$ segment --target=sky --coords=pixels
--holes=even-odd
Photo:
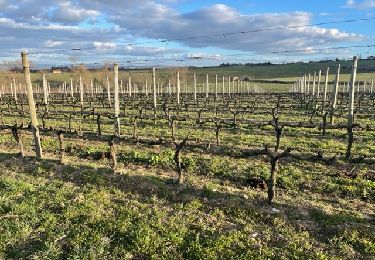
[[[8,61],[19,59],[21,50],[28,50],[33,66],[67,65],[83,63],[89,66],[111,62],[115,62],[125,67],[150,66],[209,66],[224,63],[254,63],[265,62],[280,63],[341,58],[346,60],[354,55],[366,57],[374,54],[374,47],[332,49],[332,47],[374,45],[375,11],[375,0],[316,0],[312,1],[278,0],[219,1],[209,0],[203,1],[189,0],[12,0],[0,0],[0,62],[4,65]],[[366,21],[313,25],[320,23],[328,23],[353,19],[371,19]],[[295,26],[299,28],[284,28]]]

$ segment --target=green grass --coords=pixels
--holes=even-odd
[[[56,155],[49,153],[42,162],[31,158],[20,159],[9,153],[0,152],[0,257],[7,259],[36,258],[58,259],[63,258],[95,258],[206,259],[277,259],[281,258],[292,259],[371,258],[374,254],[374,238],[375,226],[373,213],[375,192],[374,182],[366,182],[361,178],[352,180],[340,175],[330,175],[338,166],[327,166],[318,164],[290,163],[281,166],[278,184],[278,196],[274,205],[280,212],[275,214],[266,203],[266,191],[252,189],[246,186],[246,178],[268,176],[269,168],[261,159],[233,160],[227,158],[197,157],[195,153],[185,152],[183,157],[187,170],[188,182],[183,186],[177,186],[169,181],[174,175],[171,163],[171,153],[167,150],[161,153],[154,149],[122,144],[119,153],[120,170],[113,174],[107,160],[83,159],[79,149],[68,156],[67,165],[58,165]],[[90,142],[90,146],[76,139],[73,145],[84,146],[89,153],[108,149],[101,143]],[[53,143],[48,136],[44,142],[46,152]],[[367,188],[367,199],[363,200],[363,188]],[[370,169],[360,168],[361,172],[368,173]]]

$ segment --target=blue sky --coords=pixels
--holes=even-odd
[[[373,32],[375,21],[358,22],[317,26],[264,32],[228,35],[224,37],[208,37],[193,39],[185,39],[189,37],[281,27],[286,27],[325,22],[375,17],[375,0],[289,1],[269,0],[229,1],[145,0],[9,0],[0,0],[0,61],[18,60],[21,49],[40,54],[29,55],[34,64],[40,66],[53,64],[58,65],[77,63],[93,64],[107,62],[116,62],[129,66],[170,65],[193,65],[197,66],[216,65],[221,63],[272,62],[276,63],[341,58],[348,58],[354,55],[369,56],[374,54],[374,48],[359,48],[336,50],[313,50],[319,48],[326,48],[338,46],[349,46],[375,43]],[[59,52],[60,49],[81,48],[85,50]],[[304,51],[285,53],[273,53],[296,49]],[[175,41],[160,42],[165,39],[180,39]]]

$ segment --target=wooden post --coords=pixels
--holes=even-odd
[[[312,95],[314,99],[316,91],[315,86],[316,88],[315,84],[316,76],[316,72],[314,72],[313,77],[313,86]]]
[[[228,96],[231,97],[231,79],[232,78],[228,77]]]
[[[238,94],[239,83],[238,78],[236,81],[237,83],[235,88],[235,81],[233,78],[233,84],[234,94]]]
[[[155,114],[156,112],[157,103],[156,90],[156,74],[155,67],[153,67],[153,94],[154,104]]]
[[[17,97],[17,89],[16,80],[17,79],[13,78],[13,82],[14,92],[14,97],[16,104],[18,100]]]
[[[334,115],[337,102],[337,98],[339,86],[340,74],[340,70],[341,66],[342,65],[338,64],[336,78],[334,88],[332,95],[332,103],[331,108],[330,123],[333,124],[334,124]]]
[[[225,78],[223,75],[222,80],[222,95],[224,99],[225,91]]]
[[[316,99],[318,99],[320,94],[320,90],[321,76],[321,70],[319,70],[318,75],[318,82],[317,86]]]
[[[82,111],[83,109],[83,105],[84,107],[83,101],[84,97],[83,99],[84,95],[83,84],[81,76],[80,76],[79,80],[80,94],[80,104]]]
[[[13,83],[10,84],[11,92],[12,97],[14,97],[13,87]]]
[[[356,56],[353,59],[353,65],[351,81],[350,87],[349,100],[349,105],[348,122],[348,126],[352,126],[354,119],[354,92],[355,94],[354,87],[356,79],[356,76],[358,59]]]
[[[366,93],[367,80],[365,77],[363,87],[363,92]]]
[[[180,103],[180,82],[179,71],[177,71],[177,105],[181,104]]]
[[[353,132],[354,112],[354,102],[355,86],[357,67],[358,59],[355,55],[353,58],[353,63],[351,81],[349,92],[349,102],[348,121],[348,125],[347,129],[348,133],[348,144],[346,153],[346,157],[347,161],[350,158],[351,154],[351,150],[353,142]]]
[[[36,112],[35,104],[33,95],[32,84],[30,74],[28,55],[26,52],[21,52],[22,62],[24,74],[25,79],[27,88],[27,94],[30,111],[31,123],[32,130],[34,139],[36,155],[38,159],[42,158],[42,150],[39,131],[38,126],[38,122]]]
[[[70,88],[71,92],[70,90],[71,94],[71,97],[74,98],[74,90],[73,81],[74,80],[70,79]]]
[[[218,77],[216,74],[215,79],[215,101],[217,99],[218,85]]]
[[[90,81],[91,92],[91,96],[93,99],[94,95],[94,85],[93,80]]]
[[[65,99],[67,96],[67,85],[65,80],[64,82],[64,91]]]
[[[194,91],[194,102],[196,102],[197,98],[197,86],[196,82],[197,84],[196,79],[196,74],[195,73],[193,74],[194,80],[193,84],[195,85],[193,85]]]
[[[44,101],[43,99],[44,105],[46,105],[47,107],[48,103],[47,88],[47,82],[45,74],[43,74],[43,79],[42,79],[44,95]]]
[[[119,93],[118,74],[118,64],[114,64],[114,103],[115,121],[115,133],[119,138],[120,134],[120,122],[119,115],[120,111],[119,100]],[[130,77],[129,78],[130,80]]]
[[[209,96],[209,77],[207,73],[206,76],[206,100]]]
[[[308,86],[307,84],[308,91],[309,93],[311,79],[311,75],[309,72],[308,77]]]
[[[110,86],[109,77],[108,76],[106,77],[107,83],[107,96],[110,107],[111,105],[111,99],[110,90]]]
[[[329,76],[329,67],[327,67],[325,77],[325,82],[323,96],[323,107],[324,107],[326,100],[327,96],[328,82],[329,78],[328,80]]]
[[[145,94],[147,98],[148,96],[148,81],[146,76],[145,85]]]

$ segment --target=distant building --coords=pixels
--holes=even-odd
[[[52,73],[55,74],[61,74],[62,72],[62,71],[58,69],[56,69],[52,70]]]
[[[244,76],[238,77],[238,76],[236,77],[232,77],[232,81],[249,81],[253,80],[253,78],[248,76]]]

